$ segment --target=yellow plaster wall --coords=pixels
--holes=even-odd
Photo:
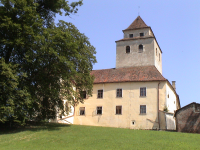
[[[118,127],[122,128],[141,129],[158,129],[157,116],[157,94],[158,82],[125,82],[123,83],[112,83],[98,84],[94,84],[93,89],[93,96],[85,100],[84,104],[79,104],[76,108],[74,120],[74,124],[87,125],[99,126]],[[166,82],[161,82],[159,92],[160,105],[160,109],[163,109],[165,104],[165,98]],[[146,97],[140,97],[140,87],[146,87]],[[122,88],[122,98],[116,98],[116,88]],[[140,115],[140,105],[146,105],[146,115]],[[96,106],[102,106],[103,111],[101,116],[96,114]],[[97,92],[99,89],[103,89],[103,99],[97,98]],[[122,115],[116,115],[116,106],[122,106]],[[79,107],[85,107],[85,115],[80,117],[79,113]],[[136,122],[133,126],[132,121]]]

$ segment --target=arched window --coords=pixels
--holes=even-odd
[[[143,52],[143,45],[140,44],[139,47],[139,52]]]
[[[126,46],[126,53],[130,53],[130,46]]]

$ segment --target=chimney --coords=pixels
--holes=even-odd
[[[172,81],[172,86],[176,92],[176,83],[175,85],[176,81]]]

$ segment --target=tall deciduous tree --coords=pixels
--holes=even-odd
[[[70,4],[64,0],[0,0],[0,123],[9,120],[14,120],[22,122],[27,118],[39,117],[37,119],[46,119],[55,117],[57,108],[63,111],[63,97],[73,104],[84,101],[80,95],[81,91],[86,91],[90,96],[92,92],[93,77],[89,75],[93,65],[96,62],[95,53],[95,49],[90,43],[87,37],[83,34],[72,24],[67,22],[61,21],[57,24],[54,23],[54,18],[57,13],[61,14],[63,9],[66,16],[68,16],[73,13],[77,13],[77,7],[82,5],[82,1],[74,2]]]

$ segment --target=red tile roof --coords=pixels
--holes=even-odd
[[[145,28],[148,27],[145,23],[140,16],[138,16],[127,29],[124,30],[129,30],[141,28]]]
[[[94,85],[96,83],[105,83],[122,82],[139,81],[167,81],[167,79],[165,79],[157,69],[155,66],[139,66],[137,67],[119,68],[115,69],[117,68],[98,70],[94,70],[90,73],[95,77],[94,81]]]

